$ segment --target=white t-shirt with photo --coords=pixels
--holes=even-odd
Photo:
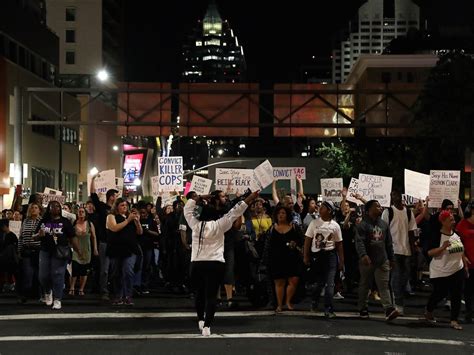
[[[416,219],[412,211],[410,211],[411,215],[410,221],[408,218],[406,207],[401,210],[392,205],[393,214],[393,218],[390,224],[389,222],[389,208],[383,211],[382,218],[386,223],[390,225],[390,231],[392,238],[394,253],[400,255],[411,256],[411,250],[408,233],[417,229]]]
[[[339,225],[336,221],[332,220],[328,221],[324,221],[321,219],[316,219],[310,223],[305,235],[309,238],[312,238],[312,243],[311,252],[318,252],[321,250],[329,251],[335,249],[335,242],[342,242],[342,234],[341,229]]]
[[[433,258],[430,263],[429,268],[430,274],[430,278],[448,277],[462,269],[464,265],[463,262],[462,257],[464,253],[464,248],[460,238],[455,232],[451,235],[441,234],[441,238],[439,247],[441,247],[445,241],[449,241],[451,245],[448,249],[444,250],[441,255]]]

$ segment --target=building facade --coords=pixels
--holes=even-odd
[[[358,13],[355,20],[350,22],[347,29],[340,33],[332,53],[332,79],[333,83],[344,83],[358,57],[363,54],[381,54],[385,48],[389,45],[392,40],[398,37],[405,36],[410,28],[420,29],[420,8],[411,0],[369,0],[359,8]]]
[[[243,48],[239,43],[238,39],[231,28],[228,21],[222,19],[216,4],[213,0],[209,6],[203,20],[199,21],[192,34],[188,37],[188,41],[183,49],[183,65],[182,80],[186,82],[245,82],[246,78],[246,65]]]

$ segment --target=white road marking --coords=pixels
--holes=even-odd
[[[109,319],[132,318],[196,318],[196,312],[113,312],[91,313],[60,313],[52,312],[50,313],[24,314],[0,315],[0,321],[29,320],[37,320],[84,319]],[[235,312],[217,312],[215,316],[221,318],[228,317],[260,317],[273,316],[276,314],[272,311],[237,311]],[[278,315],[277,317],[286,316],[324,317],[323,313],[304,311],[288,311]],[[358,314],[350,312],[338,312],[335,321],[339,318],[359,318]],[[380,320],[386,317],[381,313],[377,314],[372,313],[369,318]],[[400,317],[397,319],[412,321],[417,321],[423,319],[420,317]]]
[[[59,341],[90,340],[144,340],[167,339],[248,339],[266,339],[270,338],[287,339],[328,339],[358,341],[382,342],[429,344],[445,345],[450,346],[469,346],[469,344],[462,341],[421,338],[397,337],[348,335],[305,334],[287,333],[232,333],[230,334],[214,334],[209,337],[203,337],[198,334],[127,334],[78,335],[26,336],[10,336],[0,337],[0,342],[19,342],[42,341]]]

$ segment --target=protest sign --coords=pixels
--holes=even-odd
[[[71,223],[74,223],[76,220],[76,215],[67,211],[63,210],[62,209],[61,215],[62,213],[62,217],[64,217],[68,219]]]
[[[406,169],[404,170],[405,192],[406,195],[414,197],[418,199],[425,199],[429,195],[430,181],[430,175],[424,174],[410,170]]]
[[[20,235],[20,233],[22,222],[20,221],[16,221],[10,220],[9,223],[9,228],[10,232],[14,233],[17,237],[18,239]]]
[[[252,182],[254,177],[254,173],[253,169],[243,169],[221,168],[216,168],[216,190],[221,190],[227,193],[244,193],[247,189],[251,189],[253,187]]]
[[[209,179],[203,178],[196,175],[194,175],[192,180],[190,190],[188,191],[193,191],[195,192],[199,195],[208,195],[211,189],[213,181]]]
[[[160,157],[158,161],[159,175],[159,189],[163,191],[183,191],[184,187],[183,176],[183,157]]]
[[[123,195],[124,182],[124,178],[115,177],[116,185],[116,190],[118,191],[117,198],[121,198]]]
[[[63,194],[62,191],[53,189],[48,187],[45,187],[43,194],[44,192],[44,194],[53,195],[61,195]]]
[[[339,203],[342,201],[343,178],[331,178],[327,179],[320,179],[321,185],[321,192],[323,200],[324,201],[328,200]]]
[[[419,202],[421,200],[419,199],[414,197],[406,194],[402,194],[402,203],[407,206],[412,206]]]
[[[159,184],[159,176],[155,176],[150,178],[151,182],[151,190],[153,199],[153,203],[155,203],[160,193]]]
[[[42,204],[45,208],[51,201],[55,201],[59,202],[62,206],[66,201],[66,196],[53,194],[46,194],[42,193],[44,194],[39,194],[42,198]]]
[[[358,205],[361,205],[362,203],[361,201],[355,198],[355,195],[358,194],[359,188],[359,180],[355,178],[351,178],[350,184],[348,188],[346,199],[347,201],[355,203]]]
[[[305,181],[306,177],[306,168],[304,167],[273,167],[273,179],[276,180],[289,180],[294,179],[298,177]]]
[[[115,168],[110,170],[103,171],[96,175],[94,182],[94,186],[97,194],[99,198],[102,202],[106,202],[106,192],[110,189],[116,189],[117,185],[116,186]]]
[[[390,195],[392,187],[392,178],[374,175],[364,174],[359,174],[359,187],[358,191],[366,201],[373,200],[377,200],[382,207],[390,207]]]
[[[454,207],[457,207],[458,203],[460,188],[460,171],[434,170],[430,171],[429,207],[440,208],[444,199],[449,199],[454,203]]]
[[[190,190],[191,192],[191,185],[192,183],[188,181],[186,181],[184,192],[184,196],[186,196],[189,192]]]
[[[254,169],[254,174],[253,178],[255,185],[250,189],[253,191],[259,190],[261,191],[268,186],[273,183],[274,178],[273,175],[273,168],[271,164],[267,159],[264,162]]]

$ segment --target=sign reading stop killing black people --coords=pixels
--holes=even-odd
[[[183,157],[160,157],[158,163],[159,172],[158,176],[159,190],[164,191],[182,191],[184,187],[183,182]]]

